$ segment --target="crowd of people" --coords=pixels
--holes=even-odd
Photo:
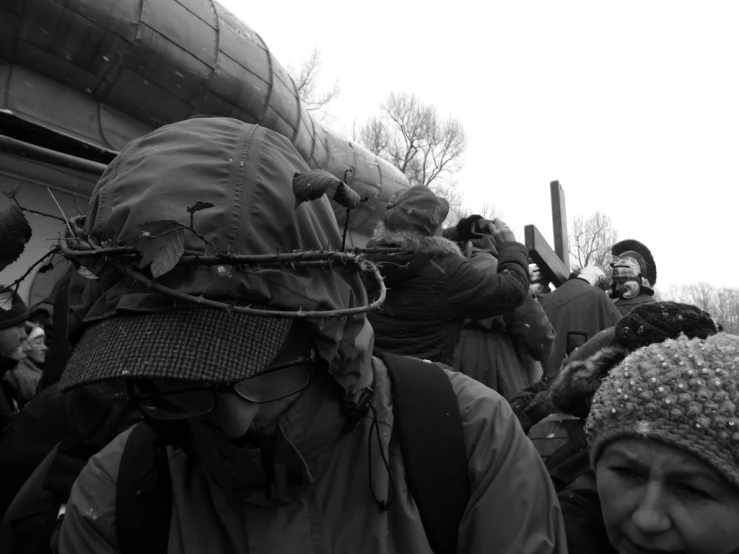
[[[391,199],[367,248],[345,251],[330,198],[351,209],[354,201],[342,182],[307,166],[288,139],[266,128],[231,119],[202,117],[168,125],[129,143],[103,174],[93,193],[88,213],[60,246],[71,267],[55,298],[30,310],[12,286],[0,291],[0,424],[0,552],[17,553],[312,553],[663,553],[728,554],[739,552],[739,338],[722,332],[720,323],[696,306],[655,300],[656,264],[648,248],[634,239],[615,244],[608,268],[584,267],[555,289],[504,222],[473,215],[445,228],[449,203],[426,187],[410,187]],[[23,233],[3,236],[10,243]]]

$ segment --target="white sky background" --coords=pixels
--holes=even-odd
[[[370,2],[332,1],[271,1],[218,0],[259,34],[283,66],[296,66],[317,46],[323,58],[321,85],[326,89],[338,77],[342,93],[332,106],[336,130],[346,132],[355,119],[363,124],[390,92],[408,92],[437,107],[442,115],[459,116],[469,136],[464,168],[457,177],[469,210],[489,200],[503,210],[504,218],[522,242],[524,225],[534,223],[553,245],[549,182],[558,179],[565,189],[568,219],[600,210],[610,216],[621,238],[635,238],[650,247],[658,267],[658,288],[704,280],[716,286],[739,286],[739,256],[735,250],[739,163],[739,2],[625,1],[614,3],[587,1],[480,1],[430,2],[374,0]]]

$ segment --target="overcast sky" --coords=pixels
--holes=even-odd
[[[297,66],[317,46],[323,58],[322,84],[327,88],[338,77],[342,93],[331,109],[338,132],[377,113],[379,103],[391,92],[408,92],[437,107],[442,114],[459,116],[469,136],[464,168],[457,176],[467,205],[476,206],[487,200],[497,205],[522,242],[524,225],[533,223],[552,241],[549,182],[558,179],[565,189],[568,218],[601,210],[611,217],[621,238],[635,238],[650,247],[658,267],[658,288],[704,280],[717,286],[739,286],[739,259],[734,244],[739,216],[736,193],[739,173],[739,2],[627,1],[617,2],[488,1],[421,2],[376,0],[372,2],[322,1],[245,2],[241,0],[219,0],[263,38],[282,66]]]

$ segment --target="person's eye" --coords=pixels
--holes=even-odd
[[[697,498],[706,499],[713,499],[713,496],[705,490],[701,488],[684,483],[676,483],[675,488],[682,494],[690,496]]]
[[[623,478],[632,478],[634,479],[641,478],[641,473],[634,468],[627,466],[611,466],[609,469],[618,475]]]

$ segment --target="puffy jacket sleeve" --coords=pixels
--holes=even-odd
[[[527,296],[529,283],[527,259],[528,253],[524,245],[514,242],[506,242],[500,247],[497,270],[494,274],[488,269],[481,269],[478,264],[473,265],[465,258],[455,258],[453,264],[448,268],[446,290],[448,300],[456,318],[464,319],[482,319],[500,315],[521,305]]]
[[[506,554],[567,554],[563,520],[558,500],[544,465],[529,439],[525,436],[515,416],[505,400],[492,390],[460,373],[450,373],[451,382],[459,400],[469,464],[471,491],[470,500],[460,525],[458,553],[483,552]]]
[[[120,458],[129,434],[130,430],[121,434],[102,450],[90,459],[73,486],[67,506],[60,537],[60,554],[107,554],[118,553],[115,524],[116,485]]]

